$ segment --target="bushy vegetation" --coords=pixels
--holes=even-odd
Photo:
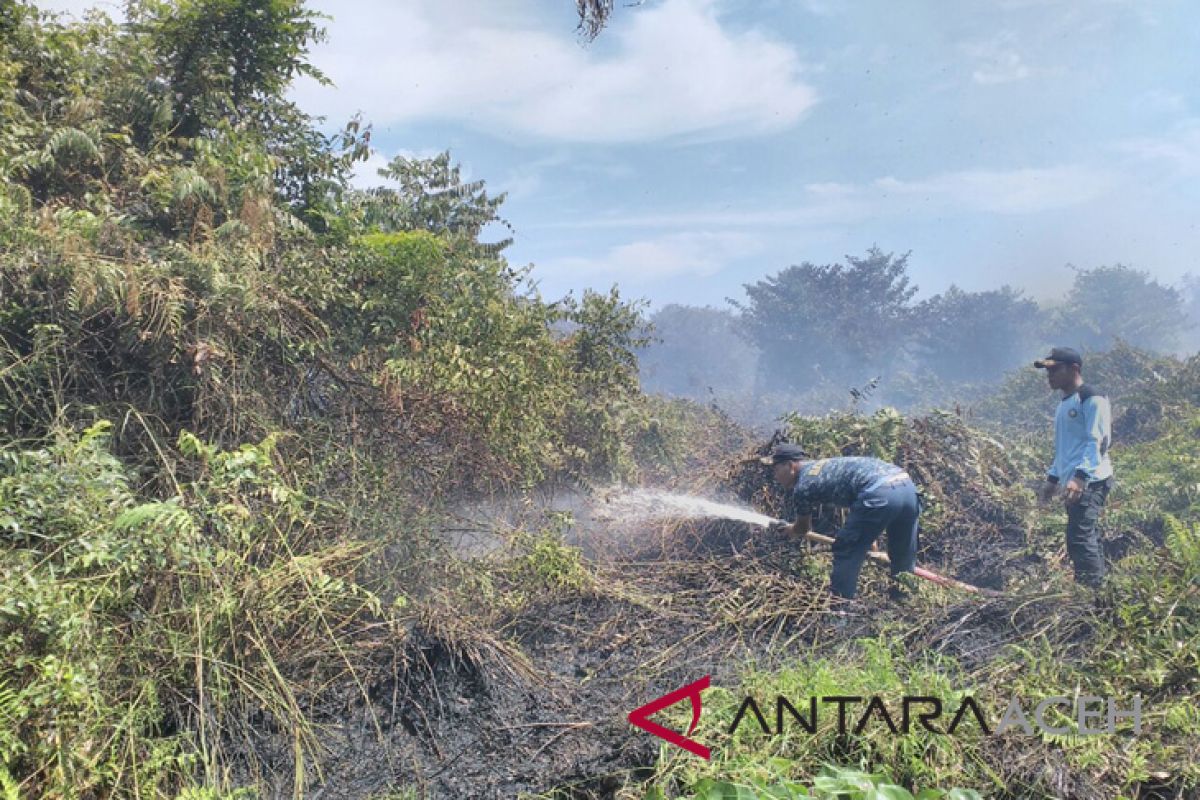
[[[657,433],[657,413],[639,396],[635,352],[644,334],[640,311],[613,292],[547,302],[502,257],[506,243],[482,240],[503,199],[460,177],[448,156],[391,163],[372,192],[350,189],[350,170],[369,154],[369,128],[354,120],[333,137],[283,95],[296,74],[314,74],[305,53],[322,36],[319,17],[299,2],[133,2],[120,26],[101,14],[67,25],[24,4],[0,3],[0,496],[0,773],[5,793],[25,797],[165,796],[200,786],[217,793],[248,785],[267,768],[256,755],[254,728],[287,729],[293,739],[292,781],[297,793],[322,774],[310,709],[328,687],[347,684],[364,694],[377,650],[404,651],[410,629],[436,629],[438,585],[457,581],[434,537],[438,505],[458,491],[525,487],[551,478],[583,481],[635,476],[640,452],[682,452]],[[522,579],[578,584],[580,574],[537,539]]]
[[[0,574],[0,647],[5,667],[0,685],[5,689],[0,747],[9,776],[30,796],[101,796],[128,791],[167,796],[196,781],[217,789],[222,765],[253,758],[251,721],[268,717],[295,730],[299,786],[303,785],[304,763],[315,755],[304,707],[307,690],[354,667],[342,644],[349,638],[364,638],[369,624],[386,626],[395,621],[378,596],[362,586],[356,576],[369,549],[363,542],[330,543],[339,525],[331,510],[289,484],[278,470],[273,439],[223,452],[184,432],[178,442],[179,480],[172,494],[152,500],[136,496],[129,474],[108,448],[110,425],[103,421],[76,435],[62,430],[47,446],[33,450],[4,449],[0,484],[0,526],[6,547]]]
[[[1083,376],[1087,384],[1109,397],[1113,414],[1114,441],[1127,443],[1155,438],[1171,420],[1185,414],[1196,402],[1195,390],[1200,380],[1200,353],[1184,359],[1160,355],[1120,343],[1109,350],[1089,355],[1085,360]],[[1047,387],[1045,374],[1037,370],[1016,370],[966,406],[974,423],[982,427],[1027,432],[1043,431],[1051,422],[1057,398]]]
[[[5,106],[16,121],[0,153],[3,205],[3,341],[6,363],[0,401],[3,428],[11,437],[37,436],[65,410],[121,420],[134,412],[159,435],[189,427],[234,442],[261,435],[312,411],[331,412],[311,384],[337,385],[414,420],[410,424],[454,434],[494,461],[485,473],[534,480],[560,467],[612,469],[620,454],[607,441],[623,423],[617,406],[638,389],[632,349],[641,344],[640,316],[614,294],[548,303],[531,293],[501,255],[504,244],[479,241],[483,226],[498,219],[499,202],[475,183],[462,183],[445,155],[426,162],[396,160],[383,174],[398,185],[355,194],[345,184],[351,164],[365,156],[369,132],[353,121],[340,137],[323,137],[310,119],[280,97],[291,76],[310,71],[303,54],[319,34],[314,15],[298,3],[273,4],[261,15],[242,3],[135,4],[128,23],[118,27],[101,16],[86,24],[60,27],[26,6],[9,7],[3,64]],[[133,447],[127,425],[119,426],[118,448]],[[133,85],[146,95],[147,109],[129,100]]]
[[[296,0],[140,0],[120,26],[99,13],[67,26],[27,5],[0,2],[0,563],[0,796],[66,798],[307,796],[330,775],[331,730],[356,713],[383,753],[389,729],[409,737],[393,796],[416,796],[456,758],[437,743],[456,707],[476,699],[506,737],[547,727],[554,735],[527,752],[534,766],[566,734],[595,724],[541,718],[570,680],[581,704],[623,703],[629,677],[658,669],[720,627],[723,659],[736,651],[730,629],[771,653],[786,624],[817,627],[822,566],[813,555],[793,571],[744,555],[603,567],[588,559],[566,512],[507,530],[488,558],[456,558],[439,536],[455,499],[513,495],[532,507],[532,487],[644,481],[706,491],[746,447],[747,433],[716,406],[642,395],[637,355],[649,341],[642,309],[613,290],[548,301],[504,257],[502,197],[463,177],[448,155],[391,161],[374,190],[354,191],[348,176],[369,153],[370,127],[353,119],[333,136],[285,97],[294,76],[312,74],[307,49],[322,36],[319,17]],[[870,453],[901,462],[927,486],[925,559],[959,576],[1009,590],[1007,599],[981,606],[939,589],[919,594],[903,612],[881,615],[868,643],[817,637],[804,664],[739,666],[744,684],[800,692],[930,685],[995,697],[1084,686],[1147,697],[1152,732],[1139,740],[1043,737],[1018,761],[1001,741],[818,737],[767,742],[720,735],[732,697],[719,695],[706,722],[725,750],[708,768],[663,757],[648,791],[706,797],[838,797],[1101,796],[1197,787],[1200,531],[1200,361],[1162,358],[1123,344],[1088,360],[1088,377],[1113,395],[1120,481],[1104,525],[1117,569],[1099,599],[1075,594],[1060,574],[1062,512],[1037,508],[1021,480],[1045,466],[1048,392],[1026,372],[957,413],[865,415],[880,370],[891,393],[927,401],[929,385],[985,381],[960,331],[969,322],[1005,365],[1027,359],[1029,301],[1013,291],[947,294],[915,306],[902,258],[873,250],[845,265],[801,265],[761,282],[741,311],[756,346],[778,360],[758,382],[799,407],[797,389],[846,414],[784,417],[786,431],[823,455]],[[1150,293],[1163,316],[1130,318],[1129,341],[1153,348],[1156,319],[1175,323],[1175,295],[1135,271],[1115,267],[1079,275]],[[577,768],[600,772],[649,766],[620,747]],[[743,464],[739,487],[767,508],[777,500]],[[680,331],[697,319],[731,332],[730,314],[678,312]],[[611,3],[582,3],[581,18],[598,26]],[[646,792],[633,776],[595,792]],[[1075,297],[1081,307],[1104,309],[1112,293]],[[510,741],[489,728],[475,741],[496,749]],[[883,582],[866,575],[865,597],[879,599]]]

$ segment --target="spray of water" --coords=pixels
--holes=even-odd
[[[777,520],[744,507],[720,503],[703,498],[648,489],[639,489],[606,497],[602,506],[596,511],[596,515],[629,521],[635,521],[668,518],[683,519],[712,518],[736,520],[767,528]]]

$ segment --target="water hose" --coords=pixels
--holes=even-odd
[[[916,566],[912,572],[919,577],[939,585],[989,597],[1002,597],[1003,593],[995,590],[976,586],[948,577],[944,576],[922,567]],[[833,544],[835,538],[809,531],[805,535],[805,539],[824,544]],[[890,560],[887,554],[876,550],[870,550],[867,554],[870,558],[884,564],[889,564]],[[775,521],[785,525],[791,525],[784,520]]]

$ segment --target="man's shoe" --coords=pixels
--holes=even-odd
[[[888,596],[891,601],[901,603],[905,602],[919,595],[921,586],[920,581],[913,573],[900,573],[891,577],[888,590]]]

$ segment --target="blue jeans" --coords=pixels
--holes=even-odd
[[[852,505],[846,522],[836,535],[833,545],[833,564],[831,578],[831,590],[834,595],[849,599],[855,596],[859,574],[868,551],[882,532],[887,531],[886,544],[892,575],[913,571],[918,547],[918,526],[920,507],[916,489],[910,479],[864,491]]]

